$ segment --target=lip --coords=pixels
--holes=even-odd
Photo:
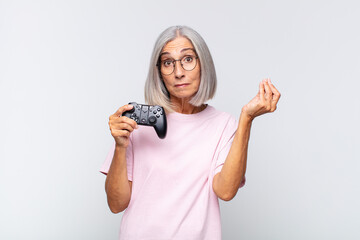
[[[179,88],[184,87],[185,87],[189,85],[189,83],[184,83],[182,84],[176,84],[175,87],[181,87]]]

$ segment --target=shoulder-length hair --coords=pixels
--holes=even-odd
[[[197,92],[190,101],[190,104],[196,106],[200,106],[208,100],[213,98],[215,94],[217,83],[215,68],[210,52],[203,38],[194,30],[186,26],[172,26],[163,31],[158,38],[155,43],[152,54],[148,74],[145,85],[145,100],[148,105],[160,105],[168,112],[174,112],[174,107],[171,103],[169,93],[161,77],[161,74],[157,64],[159,60],[160,54],[164,46],[169,42],[180,36],[185,37],[193,44],[200,63],[201,76],[199,88]]]

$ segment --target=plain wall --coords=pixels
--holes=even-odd
[[[208,103],[239,118],[242,107],[256,95],[260,81],[269,76],[282,95],[276,111],[256,118],[252,125],[246,174],[247,182],[231,202],[221,202],[223,238],[248,240],[359,239],[360,206],[359,126],[360,118],[359,96],[360,82],[360,4],[356,1],[321,1],[317,0],[293,1],[278,0],[232,1],[80,1],[19,1],[0,1],[0,189],[0,239],[95,239],[117,239],[122,214],[113,215],[108,208],[104,188],[105,176],[98,172],[113,141],[108,125],[108,118],[121,106],[131,101],[144,102],[143,91],[152,49],[158,35],[166,28],[173,25],[188,25],[200,33],[210,48],[216,67],[218,79],[217,95]]]

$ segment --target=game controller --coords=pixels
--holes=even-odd
[[[131,102],[128,104],[133,106],[132,110],[126,111],[121,115],[131,118],[138,124],[141,125],[149,126],[153,126],[159,138],[164,139],[166,135],[167,129],[167,124],[165,112],[163,108],[163,107],[156,105],[152,105],[138,104],[135,102]]]

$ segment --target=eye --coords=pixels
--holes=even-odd
[[[172,61],[170,60],[163,60],[163,65],[164,67],[168,67],[172,65]]]
[[[188,63],[192,62],[193,60],[193,56],[186,56],[183,58],[183,62]]]

